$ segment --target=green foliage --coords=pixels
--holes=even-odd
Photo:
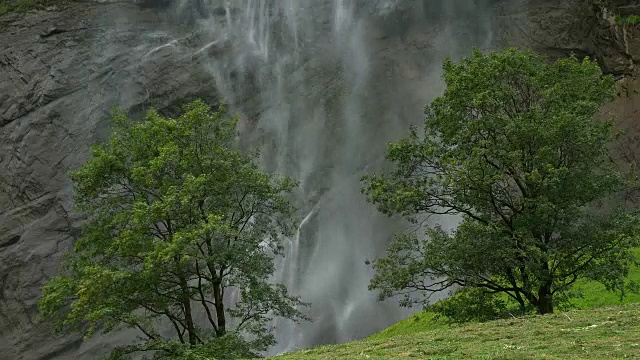
[[[162,117],[152,109],[141,124],[117,110],[112,117],[115,129],[108,141],[93,148],[93,158],[72,174],[77,209],[87,217],[82,236],[75,244],[75,252],[65,261],[65,271],[45,284],[39,310],[61,331],[81,331],[88,338],[98,331],[106,333],[123,326],[139,329],[144,341],[113,351],[114,360],[138,351],[155,351],[156,358],[219,353],[220,346],[234,343],[233,348],[245,355],[249,351],[262,351],[275,341],[266,324],[274,315],[296,320],[304,317],[297,308],[303,304],[297,297],[289,296],[285,287],[268,281],[274,270],[273,256],[281,254],[281,237],[292,233],[294,210],[286,197],[297,184],[291,179],[263,173],[254,162],[255,154],[248,156],[234,149],[236,119],[226,117],[223,109],[213,113],[201,100],[185,106],[183,115],[175,119]],[[173,327],[174,334],[169,337],[162,335],[158,326],[161,320]],[[224,297],[233,291],[237,296],[232,303]],[[196,315],[206,322],[195,322]]]
[[[417,233],[399,234],[388,249],[387,256],[373,263],[377,272],[369,287],[378,291],[381,299],[401,294],[405,306],[428,303],[432,294],[457,286],[507,294],[523,308],[530,304],[541,313],[553,312],[553,304],[569,298],[571,288],[576,281],[586,278],[599,281],[609,290],[623,291],[628,287],[624,280],[635,260],[632,248],[638,246],[639,219],[636,213],[621,208],[593,210],[600,201],[630,185],[609,160],[608,145],[612,136],[612,123],[593,120],[600,107],[614,97],[614,79],[610,76],[604,76],[597,64],[587,58],[581,61],[573,57],[551,63],[532,53],[511,49],[487,54],[477,51],[457,64],[447,59],[444,65],[445,93],[425,108],[426,118],[424,131],[412,128],[409,137],[389,146],[387,159],[395,164],[395,170],[384,175],[365,175],[363,193],[387,215],[401,214],[412,222],[425,215],[430,221],[424,237]],[[457,215],[462,219],[456,230],[443,229],[437,222],[439,215]]]
[[[628,291],[623,298],[620,293],[608,292],[603,284],[585,279],[578,281],[572,291],[575,296],[570,299],[570,306],[573,308],[582,309],[631,303],[635,302],[640,303],[640,293],[633,291]],[[631,284],[636,284],[640,283],[640,264],[629,270],[628,279]],[[640,258],[640,249],[633,249],[637,258]]]
[[[61,4],[68,2],[68,0],[17,0],[13,1],[7,0],[0,0],[0,15],[2,15],[11,12],[18,12],[23,13],[35,9],[41,9],[45,8],[49,6]]]
[[[153,360],[215,360],[242,359],[255,358],[259,356],[252,351],[249,343],[236,334],[226,334],[226,335],[213,339],[205,344],[198,344],[193,346],[176,341],[165,341],[152,344],[156,352],[153,356]],[[107,360],[120,360],[129,359],[132,347],[123,346],[115,349],[107,358]],[[145,348],[148,348],[150,344],[146,344]]]
[[[616,17],[616,23],[619,25],[636,25],[640,24],[640,15],[631,15],[623,17],[619,15],[617,16]]]
[[[239,337],[232,335],[226,335],[205,345],[199,345],[195,347],[190,347],[182,346],[182,352],[176,357],[167,357],[161,359],[165,360],[216,360],[239,359],[253,358],[257,356],[252,350],[248,343]]]
[[[605,286],[598,282],[585,279],[578,281],[571,291],[574,295],[565,306],[570,309],[590,309],[600,307],[613,306],[627,304],[640,303],[640,293],[631,293],[621,299],[619,292],[618,294],[606,290]],[[438,329],[452,325],[451,320],[441,313],[436,313],[434,307],[440,304],[440,301],[432,306],[426,307],[431,310],[422,311],[411,316],[369,337],[369,339],[385,339],[395,336],[413,334]],[[500,317],[510,316],[513,315],[518,317],[522,314],[517,307],[517,303],[507,296],[503,294],[493,296],[499,296],[501,301],[506,303],[510,314],[501,314]],[[640,265],[631,269],[628,277],[629,281],[636,282],[640,282]],[[640,249],[638,248],[633,250],[636,256],[640,256]],[[477,304],[467,304],[474,307]],[[472,319],[473,322],[479,319]],[[469,297],[472,301],[474,297]],[[447,299],[441,301],[447,301]]]
[[[513,311],[508,308],[508,303],[501,297],[479,288],[463,288],[452,296],[437,302],[427,307],[427,311],[431,311],[452,321],[462,323],[476,321],[486,321],[508,317]]]

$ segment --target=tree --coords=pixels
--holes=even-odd
[[[612,122],[596,122],[593,117],[614,94],[614,81],[611,76],[604,76],[596,63],[587,59],[565,58],[552,63],[532,53],[511,49],[487,54],[476,51],[456,64],[447,59],[444,64],[446,91],[425,108],[426,118],[422,135],[413,127],[408,138],[389,145],[387,157],[394,165],[393,171],[380,175],[364,175],[363,193],[386,215],[400,214],[415,222],[433,220],[435,215],[457,215],[460,220],[456,230],[448,230],[437,223],[427,227],[425,236],[411,232],[399,235],[389,247],[387,256],[374,262],[376,272],[369,289],[378,290],[381,299],[398,295],[403,296],[403,305],[428,302],[432,294],[449,289],[479,288],[488,293],[505,293],[523,308],[530,304],[541,314],[554,312],[554,299],[566,298],[572,285],[579,279],[588,278],[602,282],[608,289],[624,291],[626,273],[635,260],[630,248],[638,246],[639,216],[621,207],[598,206],[598,201],[605,200],[629,184],[609,160],[608,146],[612,136]]]
[[[176,119],[162,117],[155,111],[148,112],[145,122],[132,121],[120,110],[112,117],[115,130],[108,141],[92,149],[93,157],[72,174],[77,209],[87,217],[82,236],[75,244],[75,251],[65,260],[65,272],[46,283],[40,305],[41,314],[55,323],[57,329],[63,331],[82,331],[87,338],[99,330],[106,333],[122,326],[138,329],[142,333],[141,342],[117,349],[112,354],[113,358],[139,351],[155,351],[156,358],[206,353],[224,343],[231,344],[240,357],[264,349],[275,342],[267,323],[273,315],[296,320],[304,318],[298,308],[302,303],[299,298],[290,296],[283,285],[274,285],[268,281],[274,270],[274,256],[281,254],[281,236],[292,234],[294,209],[286,197],[297,184],[292,179],[262,173],[254,161],[255,153],[248,157],[234,148],[236,119],[226,117],[222,108],[215,112],[199,100],[184,107],[184,113]],[[164,331],[160,324],[168,325],[173,332]]]

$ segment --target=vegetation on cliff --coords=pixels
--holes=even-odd
[[[274,256],[281,253],[281,236],[290,235],[294,224],[293,209],[286,196],[297,184],[292,179],[263,173],[257,166],[252,155],[244,154],[234,148],[236,119],[227,117],[222,109],[215,112],[199,100],[186,106],[182,115],[177,118],[165,118],[151,110],[143,123],[132,120],[119,110],[113,115],[114,133],[108,141],[93,148],[93,157],[72,174],[75,200],[79,211],[87,217],[82,237],[78,240],[61,273],[46,284],[40,304],[41,315],[53,322],[59,331],[81,331],[87,338],[98,332],[108,333],[124,326],[140,330],[140,341],[114,350],[110,358],[120,359],[138,351],[154,351],[156,359],[251,356],[253,352],[264,350],[275,341],[267,323],[274,316],[296,320],[304,318],[297,308],[303,304],[299,298],[289,295],[285,287],[268,281],[274,270]],[[160,324],[168,325],[172,332],[163,331]]]
[[[640,24],[640,16],[636,15],[631,15],[623,17],[623,16],[618,15],[617,17],[616,15],[616,23],[620,25],[636,25]]]
[[[68,2],[70,0],[0,0],[0,15],[2,15],[11,12],[26,12],[30,10],[37,9],[43,9],[49,6],[61,4]]]
[[[605,209],[602,202],[631,185],[609,159],[609,145],[614,135],[610,122],[599,122],[594,119],[601,106],[614,97],[614,79],[603,75],[597,63],[587,59],[567,58],[551,63],[532,53],[511,49],[487,54],[478,51],[457,63],[447,60],[444,65],[445,94],[427,106],[424,131],[413,128],[408,138],[389,145],[387,157],[395,166],[394,172],[365,176],[363,192],[383,212],[390,215],[401,214],[411,221],[430,225],[420,230],[398,235],[384,258],[374,261],[376,272],[369,288],[379,291],[380,299],[401,295],[404,305],[429,304],[430,295],[443,291],[461,289],[460,302],[453,307],[458,310],[484,303],[463,317],[487,310],[488,319],[508,306],[494,294],[502,294],[517,305],[516,312],[525,313],[531,306],[540,314],[551,313],[574,295],[571,288],[582,279],[591,279],[623,294],[637,285],[626,281],[629,270],[637,261],[633,248],[639,245],[640,218],[622,205]],[[455,230],[441,227],[434,215],[459,215],[460,222]]]

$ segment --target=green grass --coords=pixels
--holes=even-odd
[[[640,358],[640,294],[629,294],[621,300],[618,293],[608,292],[602,284],[590,281],[581,281],[574,287],[583,297],[573,299],[571,303],[577,309],[566,313],[540,317],[532,316],[516,319],[499,320],[483,323],[453,324],[431,312],[419,312],[363,340],[340,345],[325,346],[281,356],[277,359],[368,359],[389,358],[458,359],[462,358],[481,359],[607,359]],[[630,272],[629,279],[640,282],[640,266]],[[640,259],[640,249],[636,249],[636,254]]]
[[[580,298],[571,299],[572,304],[578,309],[585,309],[597,307],[622,304],[635,303],[640,302],[640,294],[632,293],[627,294],[623,299],[620,299],[620,294],[607,291],[603,285],[599,283],[591,281],[580,281],[575,287],[575,289],[584,295]],[[640,267],[636,267],[629,272],[629,279],[640,283]],[[640,249],[636,249],[635,253],[639,260],[640,258]]]
[[[399,335],[413,334],[448,326],[448,322],[442,318],[436,318],[436,313],[424,311],[415,314],[406,319],[399,322],[375,334],[371,335],[368,339],[373,340],[384,339]]]
[[[572,307],[576,309],[586,309],[607,306],[620,305],[632,303],[640,303],[640,294],[628,293],[622,300],[619,293],[609,292],[602,284],[592,281],[579,281],[573,289],[582,294],[582,296],[571,300]],[[434,313],[424,311],[418,313],[387,328],[371,336],[370,339],[380,339],[405,334],[412,334],[437,328],[447,326],[447,322],[444,318],[436,319]],[[636,267],[629,272],[629,279],[640,283],[640,267]],[[640,259],[640,249],[635,249],[636,256]]]
[[[274,358],[284,360],[309,359],[392,359],[413,358],[438,360],[453,359],[634,359],[640,358],[640,304],[627,304],[614,307],[605,307],[586,310],[576,310],[565,313],[542,316],[530,316],[517,319],[498,320],[484,323],[475,323],[460,325],[436,326],[422,332],[385,338],[375,336],[368,339],[340,345],[326,346],[279,356]]]

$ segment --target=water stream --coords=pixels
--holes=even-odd
[[[281,321],[275,322],[278,344],[272,351],[277,353],[324,343],[342,342],[366,336],[406,316],[407,310],[400,309],[394,301],[379,303],[367,288],[373,270],[364,262],[382,256],[393,232],[403,227],[403,223],[381,216],[359,193],[359,178],[365,172],[383,168],[386,143],[405,135],[410,124],[421,124],[423,106],[442,91],[440,65],[445,56],[458,57],[469,53],[472,46],[487,48],[493,46],[494,22],[490,0],[361,0],[251,0],[215,1],[205,3],[210,14],[197,23],[213,40],[193,55],[206,55],[205,66],[214,76],[223,98],[241,118],[242,141],[249,146],[262,146],[262,166],[268,170],[287,174],[301,181],[300,190],[296,195],[301,221],[294,237],[286,242],[286,257],[279,262],[275,280],[286,284],[291,292],[312,303],[308,311],[314,322],[295,325]]]

